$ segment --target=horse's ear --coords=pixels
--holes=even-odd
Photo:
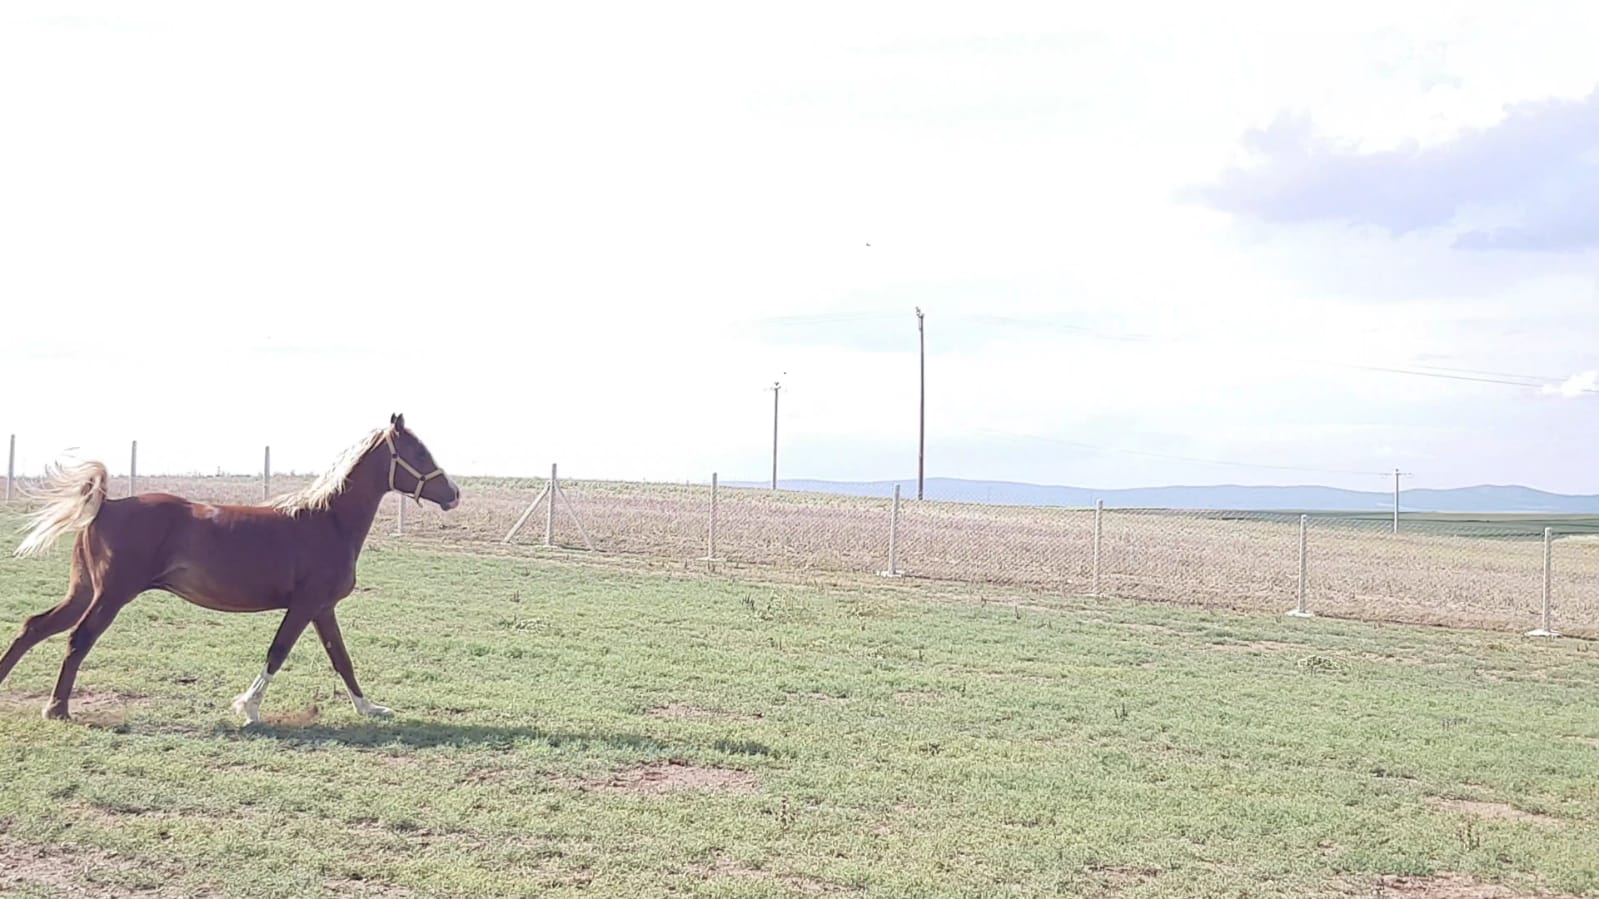
[[[403,414],[391,414],[391,425],[393,425],[395,429],[399,430],[404,428]]]

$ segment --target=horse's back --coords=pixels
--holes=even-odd
[[[149,493],[108,501],[94,523],[91,549],[105,549],[120,571],[140,584],[140,589],[163,589],[210,609],[250,611],[280,607],[293,590],[300,563],[299,542],[287,515],[266,507],[211,504],[164,493]]]

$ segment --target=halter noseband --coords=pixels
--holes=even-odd
[[[384,440],[391,455],[391,462],[389,474],[389,490],[396,491],[395,475],[398,469],[402,468],[415,478],[416,484],[414,492],[409,495],[420,505],[421,494],[426,483],[433,478],[445,476],[442,468],[437,468],[428,474],[424,474],[399,454],[393,442],[393,431],[385,434]]]

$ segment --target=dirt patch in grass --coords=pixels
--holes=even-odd
[[[471,784],[497,784],[516,778],[519,772],[514,769],[504,767],[485,765],[475,765],[465,775],[464,782]]]
[[[1557,820],[1550,816],[1523,811],[1505,803],[1469,800],[1456,800],[1433,797],[1426,800],[1429,806],[1468,815],[1486,820],[1515,821],[1546,823],[1552,823]]]
[[[1358,656],[1363,660],[1380,664],[1388,664],[1412,667],[1439,668],[1447,667],[1447,662],[1431,656],[1421,655],[1407,655],[1385,654],[1368,651],[1361,651]]]
[[[931,701],[939,698],[940,694],[932,691],[923,691],[913,690],[911,691],[899,691],[894,694],[894,699],[898,702],[906,704]]]
[[[826,704],[845,704],[850,701],[848,697],[838,696],[818,692],[809,694],[809,699]]]
[[[820,878],[798,874],[781,875],[744,865],[724,855],[719,855],[712,863],[696,866],[695,872],[706,880],[726,879],[743,879],[782,883],[805,894],[830,894],[854,892],[850,887]]]
[[[1443,874],[1423,877],[1383,876],[1355,887],[1348,895],[1376,899],[1532,899],[1532,894],[1519,892],[1500,885],[1484,883],[1461,875]]]
[[[1227,642],[1212,642],[1207,645],[1209,649],[1224,652],[1262,652],[1303,651],[1309,648],[1308,644],[1289,643],[1271,640],[1259,640],[1255,641]]]
[[[653,795],[684,791],[721,792],[753,792],[757,787],[758,780],[753,773],[737,769],[697,766],[683,760],[674,759],[650,763],[621,770],[604,779],[579,781],[574,784],[579,790]]]
[[[315,701],[304,708],[277,713],[269,713],[265,712],[261,715],[263,723],[271,727],[295,729],[306,728],[318,722],[321,716],[319,705]]]
[[[749,714],[708,709],[688,704],[673,703],[651,709],[646,713],[653,717],[673,719],[754,721],[762,717],[758,714]]]
[[[135,819],[144,822],[163,822],[177,820],[185,816],[177,812],[161,809],[117,808],[96,804],[77,804],[73,806],[84,819],[91,820],[104,827],[120,827]]]
[[[1181,635],[1181,631],[1169,626],[1158,624],[1134,622],[1120,624],[1123,628],[1134,632],[1162,636]]]
[[[1163,874],[1161,869],[1136,866],[1092,865],[1085,868],[1085,872],[1091,875],[1103,885],[1119,892],[1151,882]]]
[[[112,853],[98,850],[72,850],[28,844],[0,833],[0,896],[44,888],[82,899],[121,899],[134,896],[157,899],[182,895],[208,897],[219,895],[208,891],[196,894],[161,885],[162,881],[144,865]]]
[[[375,897],[375,899],[406,899],[415,895],[411,890],[389,884],[346,878],[336,878],[324,881],[324,888],[334,895],[342,897]]]
[[[152,704],[155,700],[145,696],[98,690],[76,690],[69,699],[69,713],[73,721],[96,727],[119,727],[125,724],[129,711]],[[51,694],[40,692],[28,692],[0,696],[0,714],[27,714],[40,715]]]

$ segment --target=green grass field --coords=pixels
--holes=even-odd
[[[397,710],[393,720],[370,722],[352,711],[313,634],[302,639],[265,698],[268,727],[243,730],[227,705],[259,670],[276,618],[203,612],[165,594],[147,594],[124,611],[83,666],[72,724],[44,722],[38,714],[65,648],[63,636],[38,647],[0,689],[0,894],[18,896],[809,896],[1498,896],[1599,893],[1599,651],[1584,640],[1537,641],[1497,634],[1262,616],[877,579],[783,583],[517,549],[492,558],[380,539],[363,556],[360,591],[341,606],[343,629],[368,696]],[[7,639],[24,616],[54,603],[64,588],[65,547],[43,562],[10,559],[0,559],[0,625]]]

